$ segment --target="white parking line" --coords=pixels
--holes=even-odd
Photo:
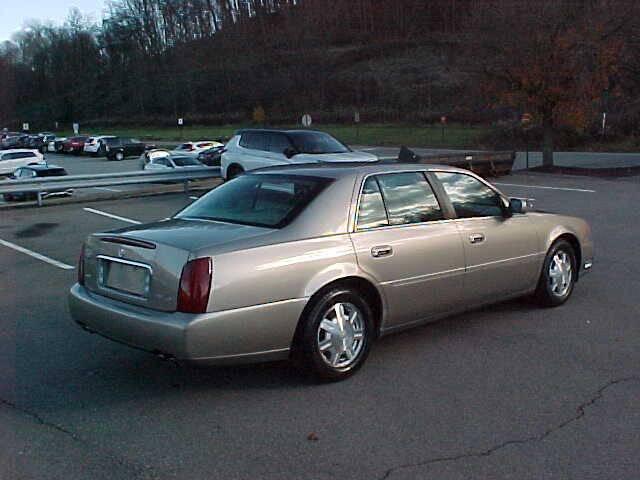
[[[142,224],[139,221],[120,216],[91,208],[86,207],[82,209],[88,212],[111,218],[125,222],[133,224]]]
[[[115,189],[106,187],[93,187],[93,189],[98,190],[113,192],[121,192],[122,190]]]
[[[596,193],[596,190],[584,189],[573,188],[561,187],[555,187],[534,185],[530,185],[514,184],[507,183],[491,182],[496,185],[516,187],[525,188],[544,189],[566,191],[570,191],[588,193]]]
[[[200,198],[196,196],[195,196],[190,196],[189,198],[193,200],[196,200]]]
[[[50,264],[59,268],[66,270],[71,270],[75,269],[75,267],[37,253],[20,246],[4,240],[0,239],[0,245],[5,246],[14,250],[25,254],[42,261]]]

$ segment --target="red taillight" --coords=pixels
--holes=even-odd
[[[80,285],[84,285],[84,258],[85,248],[83,243],[81,250],[78,262],[78,269],[77,267],[78,278],[77,280]]]
[[[212,263],[210,258],[200,258],[188,262],[183,268],[179,288],[177,306],[178,311],[186,313],[202,313],[206,312],[211,287],[212,275]]]

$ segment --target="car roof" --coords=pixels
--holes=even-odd
[[[267,128],[244,128],[236,131],[235,135],[239,135],[245,133],[284,133],[286,134],[303,132],[308,133],[319,133],[329,135],[331,135],[327,133],[319,130],[309,129],[289,129]]]
[[[0,151],[0,154],[11,153],[24,153],[26,152],[36,154],[36,150],[32,149],[8,149]]]
[[[265,167],[247,172],[247,174],[276,174],[291,175],[312,176],[332,178],[340,178],[352,176],[378,174],[408,171],[437,171],[468,172],[459,168],[446,165],[434,164],[406,163],[387,163],[377,162],[373,163],[351,162],[345,162],[343,163],[320,163]]]

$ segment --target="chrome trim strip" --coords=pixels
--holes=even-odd
[[[239,354],[218,356],[189,358],[187,361],[210,361],[219,360],[240,358],[281,353],[285,353],[290,351],[289,347],[285,348],[270,350],[255,352]]]
[[[118,263],[134,266],[147,269],[151,275],[153,272],[152,267],[146,264],[138,262],[120,258],[113,257],[105,255],[97,255],[96,258],[100,260],[106,260]]]
[[[441,277],[450,276],[457,273],[464,273],[466,269],[463,267],[428,274],[388,281],[379,283],[384,286],[388,285],[395,286],[402,286],[409,285],[415,283],[435,277]]]
[[[448,219],[436,220],[424,222],[399,225],[392,225],[362,229],[357,229],[357,224],[360,208],[360,204],[364,185],[369,177],[385,174],[404,173],[459,173],[471,176],[479,181],[502,197],[506,196],[494,186],[482,178],[470,171],[465,171],[456,167],[451,167],[453,170],[444,170],[440,168],[431,169],[427,166],[423,169],[412,169],[392,171],[384,171],[366,174],[362,179],[358,190],[355,213],[349,220],[353,222],[349,229],[349,233],[354,233],[374,231],[394,228],[398,228],[431,224],[449,222],[455,222],[473,220],[479,220],[493,218],[504,218],[497,216],[490,216],[463,218]],[[517,215],[526,215],[526,212]],[[432,189],[434,187],[429,183]]]
[[[538,252],[536,253],[519,256],[503,259],[498,260],[470,266],[467,267],[467,271],[474,269],[479,269],[483,267],[504,263],[513,261],[526,259],[532,257],[537,257],[542,256],[547,254],[544,252]]]

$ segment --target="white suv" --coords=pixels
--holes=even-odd
[[[283,130],[245,129],[237,132],[225,147],[226,151],[222,154],[221,161],[222,177],[228,180],[246,171],[269,166],[295,164],[329,162],[378,162],[378,157],[372,154],[352,150],[327,133],[309,130]]]
[[[44,157],[38,150],[16,149],[12,149],[10,150],[0,151],[0,176],[12,174],[17,168],[24,167],[28,165],[45,163],[44,161]]]
[[[106,144],[103,140],[115,138],[115,136],[106,135],[102,136],[96,136],[87,138],[84,144],[83,151],[92,155],[93,156],[97,156],[101,153],[104,155],[106,152],[105,148]]]

